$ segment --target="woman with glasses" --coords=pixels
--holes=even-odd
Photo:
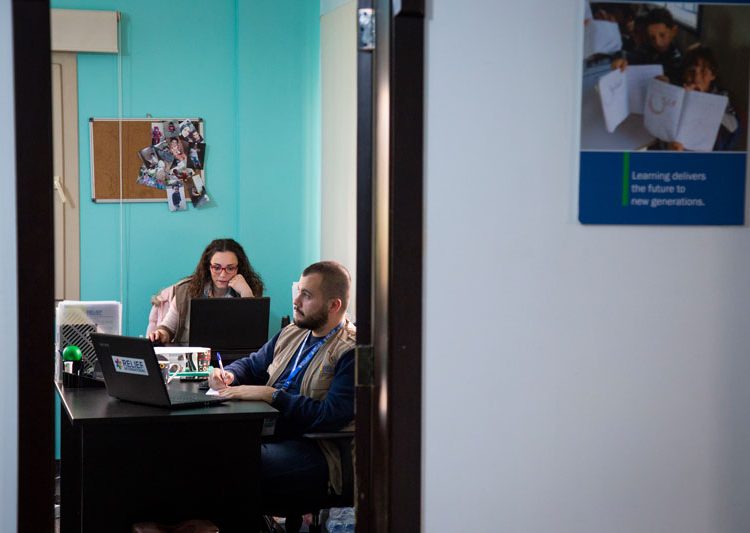
[[[174,285],[166,314],[156,327],[148,332],[148,338],[154,342],[166,343],[168,342],[187,343],[189,336],[190,301],[194,298],[249,297],[258,297],[262,296],[264,286],[261,277],[252,267],[241,245],[232,239],[218,239],[211,242],[204,250],[193,274]]]

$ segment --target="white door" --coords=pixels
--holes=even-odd
[[[52,53],[52,100],[53,122],[53,170],[52,185],[55,189],[54,200],[55,291],[55,300],[80,300],[80,268],[79,205],[77,79],[76,53],[56,53]]]

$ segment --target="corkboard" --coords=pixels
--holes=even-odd
[[[124,119],[102,119],[90,118],[91,171],[92,199],[95,202],[119,202],[122,187],[122,200],[133,202],[167,202],[165,191],[137,183],[140,168],[143,163],[138,153],[141,149],[151,145],[151,124],[155,122],[181,121],[185,118],[170,118]],[[199,131],[203,136],[203,123],[201,119],[191,119]],[[120,152],[122,156],[122,184],[120,184]],[[122,148],[120,151],[120,130],[122,134]],[[204,179],[206,174],[201,172]]]

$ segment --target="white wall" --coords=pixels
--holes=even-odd
[[[577,221],[578,117],[582,4],[574,0],[533,0],[506,2],[472,0],[463,2],[428,2],[426,74],[426,168],[423,528],[430,532],[456,531],[581,533],[652,532],[750,532],[750,234],[746,227],[649,227],[581,226]]]
[[[0,198],[0,250],[5,251],[0,256],[0,277],[3,281],[0,286],[0,337],[2,344],[0,355],[0,424],[3,429],[0,438],[0,531],[15,531],[17,520],[17,437],[18,433],[17,408],[17,357],[18,349],[17,326],[16,239],[15,182],[16,178],[13,83],[13,59],[11,5],[11,0],[0,0],[0,114],[4,124],[0,131],[0,159],[3,163],[3,170],[0,176],[3,193]]]
[[[354,277],[356,270],[356,129],[357,37],[356,0],[348,0],[320,17],[321,90],[321,247],[320,258],[337,260],[346,266]],[[349,304],[349,313],[353,318],[356,311],[356,284],[355,280]]]

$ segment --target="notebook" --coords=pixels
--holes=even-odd
[[[189,342],[190,346],[206,346],[211,348],[214,353],[218,351],[223,355],[246,355],[263,346],[268,341],[268,333],[270,298],[261,296],[260,298],[204,298],[191,300]]]
[[[184,408],[217,405],[226,399],[197,392],[168,390],[163,378],[153,346],[149,339],[95,333],[91,333],[90,337],[101,366],[107,391],[109,395],[126,401],[168,408]]]

